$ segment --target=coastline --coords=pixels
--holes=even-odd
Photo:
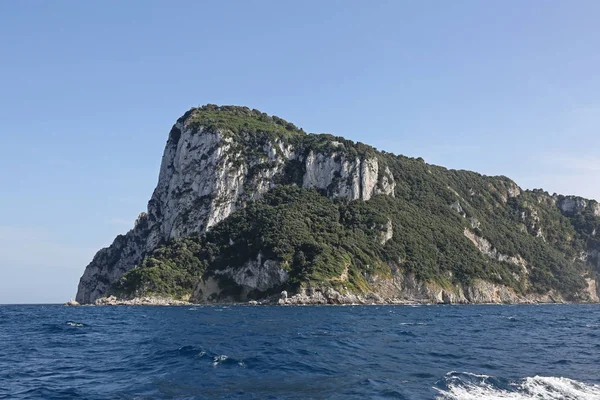
[[[195,304],[187,301],[177,300],[169,297],[153,296],[148,296],[138,297],[131,299],[120,299],[114,296],[98,298],[93,304],[84,304],[90,306],[187,306]]]
[[[572,304],[600,304],[599,302],[589,301],[566,301],[562,298],[556,299],[545,296],[514,299],[518,301],[484,301],[480,302],[464,301],[460,302],[442,301],[433,301],[429,299],[382,298],[372,293],[362,296],[350,294],[346,295],[336,295],[332,293],[315,292],[309,295],[302,293],[287,297],[287,293],[283,292],[280,296],[274,296],[259,300],[237,301],[230,299],[214,301],[193,302],[174,299],[169,297],[153,296],[138,297],[131,299],[121,299],[111,296],[98,299],[92,304],[82,304],[82,306],[214,306],[225,305],[248,306],[353,306],[371,305],[376,306],[386,305],[409,306],[452,305],[517,305]]]

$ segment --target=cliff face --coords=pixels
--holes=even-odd
[[[542,191],[524,191],[505,177],[487,177],[467,171],[454,171],[387,153],[336,136],[307,134],[289,122],[247,108],[206,106],[190,110],[173,125],[164,151],[158,183],[145,213],[141,214],[130,232],[117,237],[110,247],[100,250],[85,270],[78,287],[77,302],[91,303],[110,292],[126,298],[148,295],[172,296],[197,302],[247,300],[275,296],[286,289],[283,304],[354,302],[376,299],[389,301],[475,302],[598,301],[596,275],[600,268],[600,243],[595,235],[600,227],[600,205],[592,200],[548,194]]]
[[[247,137],[236,140],[225,129],[195,125],[192,120],[195,113],[190,113],[178,121],[172,129],[163,154],[158,183],[149,203],[147,213],[142,213],[136,222],[135,227],[124,236],[118,236],[110,247],[100,250],[86,269],[80,281],[76,298],[79,303],[91,303],[106,293],[111,284],[136,265],[162,242],[204,232],[227,217],[234,211],[244,207],[246,203],[260,198],[278,183],[289,179],[289,169],[294,167],[298,182],[291,182],[307,189],[319,189],[332,198],[338,197],[353,200],[369,200],[373,195],[382,194],[394,196],[395,180],[389,168],[381,169],[376,157],[360,156],[349,158],[341,151],[318,152],[301,142],[293,143],[291,139],[272,137],[266,138],[258,145]],[[333,142],[332,146],[343,150],[345,144]],[[292,132],[291,135],[302,137],[304,133]]]

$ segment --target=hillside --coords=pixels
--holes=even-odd
[[[147,207],[129,233],[118,236],[110,247],[99,251],[81,278],[76,300],[89,304],[110,293],[124,299],[145,296],[164,296],[197,302],[278,299],[284,293],[281,303],[424,302],[508,302],[599,301],[595,275],[600,268],[599,243],[596,233],[600,223],[600,205],[592,200],[523,190],[506,177],[487,177],[474,172],[450,170],[415,159],[376,150],[368,145],[325,134],[308,134],[285,120],[243,107],[209,105],[187,111],[172,128],[163,155],[158,185]]]

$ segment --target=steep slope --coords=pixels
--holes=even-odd
[[[96,255],[81,279],[76,301],[90,303],[110,292],[124,298],[146,295],[162,295],[198,301],[259,299],[285,291],[297,295],[284,302],[353,302],[367,297],[377,300],[442,302],[597,301],[596,270],[600,269],[596,233],[600,220],[600,207],[596,201],[523,190],[505,177],[487,177],[472,172],[448,170],[413,159],[378,151],[363,144],[328,135],[307,134],[289,122],[243,107],[219,107],[210,105],[188,111],[172,128],[163,157],[158,185],[148,205],[148,212],[141,215],[132,230]]]
[[[141,214],[132,230],[123,236],[118,236],[110,247],[99,251],[87,267],[79,283],[77,301],[81,303],[90,303],[106,293],[111,283],[137,264],[150,252],[166,241],[205,231],[250,201],[257,199],[277,184],[296,184],[306,188],[316,188],[326,191],[330,196],[366,200],[379,193],[394,195],[394,180],[389,170],[380,170],[375,152],[367,146],[356,146],[345,140],[337,141],[331,135],[308,135],[287,121],[242,107],[218,107],[210,105],[188,111],[172,128],[163,155],[158,184],[148,205],[148,212]]]

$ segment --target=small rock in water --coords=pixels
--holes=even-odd
[[[80,306],[80,305],[77,301],[71,300],[67,302],[63,305],[68,306]]]

